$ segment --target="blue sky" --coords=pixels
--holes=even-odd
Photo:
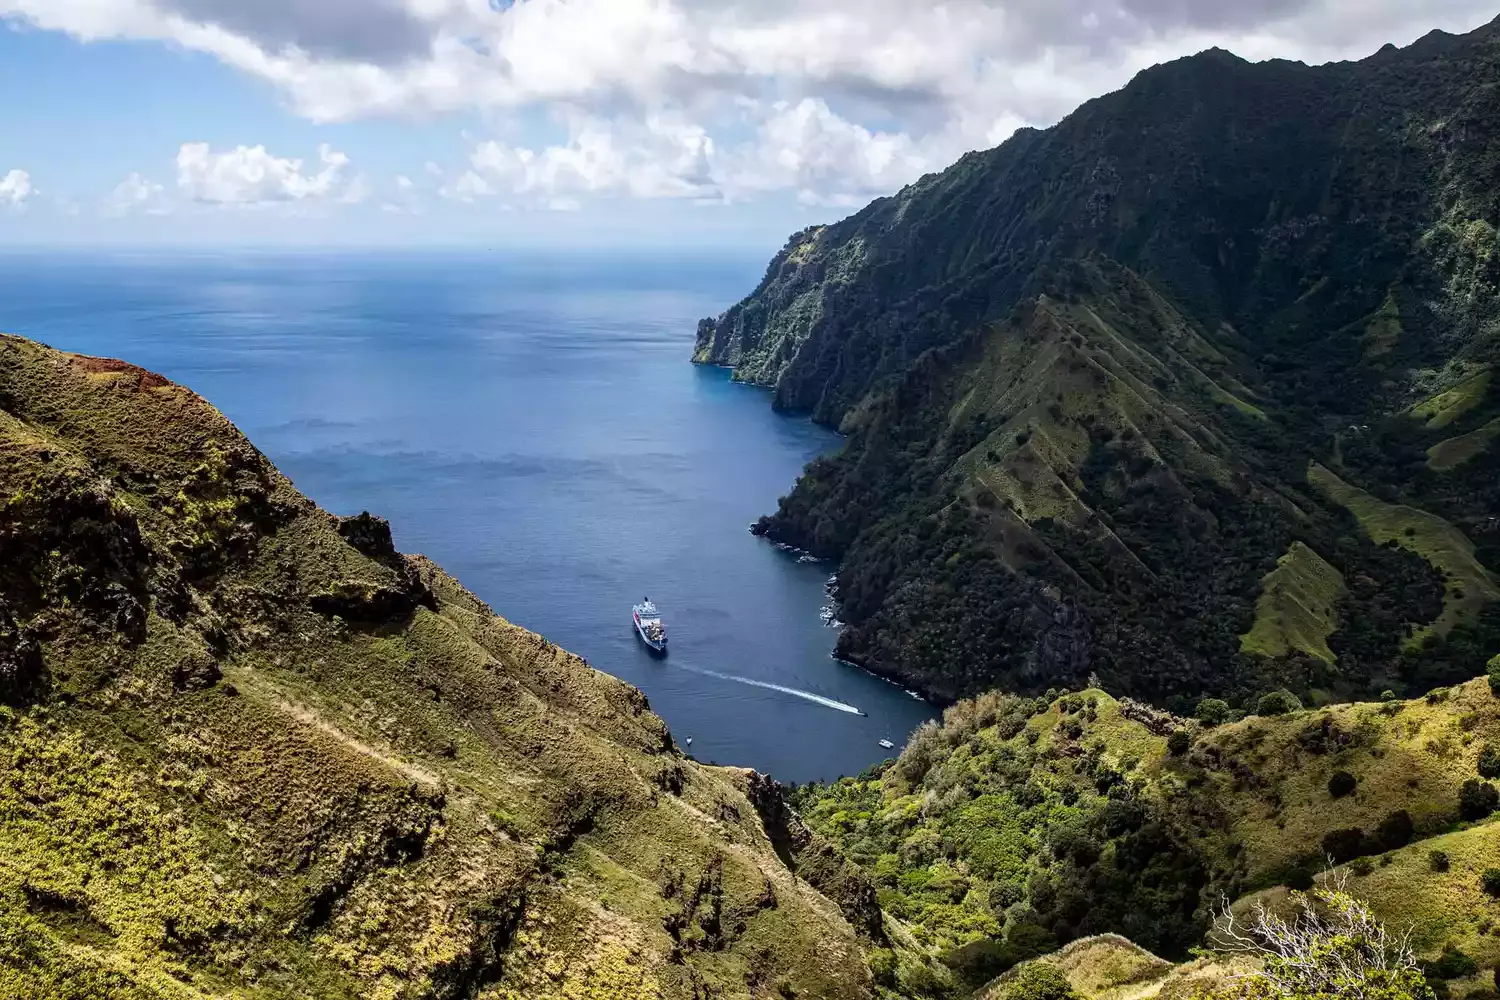
[[[926,5],[893,0],[525,0],[504,11],[478,0],[0,0],[0,91],[8,95],[0,136],[0,244],[579,245],[776,246],[795,228],[841,216],[972,149],[996,144],[1021,125],[1046,125],[1153,63],[1221,44],[1251,58],[1281,56],[1314,62],[1364,56],[1388,40],[1404,45],[1430,29],[1470,30],[1497,13],[1476,0],[1248,0],[1234,5],[1185,0],[953,0]]]

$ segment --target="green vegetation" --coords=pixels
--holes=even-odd
[[[1403,333],[1399,303],[1393,290],[1387,296],[1379,311],[1371,318],[1364,332],[1366,358],[1372,358],[1387,355],[1397,347]]]
[[[978,989],[1007,968],[1076,939],[1081,949],[1098,934],[1118,933],[1168,958],[1183,959],[1206,931],[1220,898],[1283,899],[1286,889],[1312,886],[1330,855],[1349,866],[1350,886],[1382,921],[1412,927],[1418,957],[1435,962],[1449,943],[1490,969],[1500,964],[1500,939],[1487,936],[1496,917],[1480,883],[1484,868],[1500,866],[1491,823],[1497,789],[1474,776],[1500,743],[1500,701],[1478,680],[1422,698],[1258,715],[1208,728],[1093,689],[1052,700],[989,695],[950,708],[942,725],[918,730],[899,759],[860,777],[798,790],[794,799],[810,825],[873,875],[892,933],[911,942],[901,961],[937,957],[960,987]],[[1079,992],[1090,997],[1109,991],[1099,984]]]
[[[1045,131],[1025,130],[837,223],[794,235],[752,295],[699,327],[694,359],[734,367],[737,378],[772,387],[776,408],[804,412],[848,435],[842,453],[816,462],[757,532],[839,561],[840,655],[940,698],[1082,686],[1094,674],[1106,688],[1182,713],[1209,695],[1251,712],[1264,692],[1285,687],[1306,703],[1348,700],[1465,680],[1500,641],[1500,484],[1487,448],[1500,407],[1493,371],[1500,354],[1493,177],[1499,164],[1490,71],[1500,57],[1500,34],[1492,25],[1460,38],[1437,35],[1352,65],[1250,64],[1217,50],[1155,68]],[[1309,464],[1328,474],[1310,487]]]
[[[1428,464],[1434,471],[1447,472],[1482,455],[1500,434],[1500,417],[1466,434],[1444,440],[1428,449]]]
[[[1262,960],[1256,972],[1238,979],[1219,995],[1246,1000],[1330,1000],[1341,997],[1350,1000],[1436,1000],[1426,977],[1464,978],[1476,971],[1473,961],[1460,953],[1445,951],[1441,962],[1420,966],[1406,941],[1397,933],[1388,932],[1366,904],[1346,889],[1347,877],[1341,877],[1307,895],[1294,894],[1291,905],[1296,914],[1288,918],[1258,907],[1254,919],[1243,928],[1232,913],[1216,929],[1216,936],[1230,948]]]
[[[1410,412],[1414,416],[1425,421],[1427,428],[1437,430],[1450,426],[1483,401],[1491,383],[1492,369],[1485,367],[1455,386],[1413,407]]]
[[[1315,463],[1309,470],[1309,481],[1332,500],[1350,511],[1371,538],[1381,544],[1394,543],[1419,555],[1444,573],[1447,580],[1444,598],[1444,613],[1432,628],[1441,636],[1460,623],[1473,618],[1489,603],[1500,600],[1500,588],[1495,575],[1477,560],[1473,544],[1454,526],[1441,518],[1405,505],[1389,504],[1345,482],[1325,467]]]
[[[299,494],[229,423],[190,391],[120,362],[64,355],[16,338],[0,340],[0,762],[0,997],[93,1000],[340,1000],[588,1000],[782,996],[873,997],[864,946],[885,943],[871,884],[789,811],[774,784],[750,772],[703,767],[683,757],[640,693],[501,619],[430,562],[397,554],[384,521],[328,516]]]
[[[1300,541],[1293,543],[1287,553],[1278,560],[1277,568],[1263,579],[1261,595],[1257,602],[1254,628],[1241,639],[1241,651],[1274,658],[1284,657],[1293,652],[1302,652],[1332,664],[1337,659],[1328,645],[1328,637],[1337,630],[1337,605],[1348,592],[1343,577],[1336,569]]]

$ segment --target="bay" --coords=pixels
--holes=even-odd
[[[836,635],[819,620],[830,566],[804,563],[747,533],[813,457],[838,447],[837,436],[805,420],[774,414],[765,393],[688,362],[697,318],[717,313],[755,286],[764,255],[342,254],[302,253],[6,254],[0,257],[0,328],[70,351],[124,358],[188,385],[223,411],[308,495],[337,514],[369,510],[391,520],[399,548],[429,555],[502,614],[641,688],[696,757],[799,782],[856,773],[888,755],[878,740],[902,741],[933,709],[892,685],[829,657]],[[670,653],[656,658],[633,636],[629,606],[645,595],[656,601],[670,625]]]

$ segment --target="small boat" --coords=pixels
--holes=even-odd
[[[886,749],[892,749],[896,746],[893,742],[887,739],[883,739],[878,742],[880,746]]]
[[[667,645],[667,629],[654,603],[647,597],[639,604],[633,606],[632,615],[633,624],[641,640],[652,650],[659,653],[665,653]]]
[[[688,737],[685,741],[686,745],[691,746],[693,742],[693,737]]]

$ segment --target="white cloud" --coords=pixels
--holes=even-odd
[[[721,196],[712,174],[715,145],[703,128],[680,120],[651,116],[642,123],[611,123],[601,119],[583,118],[573,121],[567,142],[538,149],[512,146],[495,140],[480,143],[471,154],[471,170],[459,179],[469,198],[495,193],[510,193],[569,210],[576,208],[580,196],[625,195],[641,198],[680,198],[713,199]]]
[[[443,189],[445,196],[468,202],[496,195],[535,205],[576,208],[583,198],[620,195],[646,199],[684,199],[702,202],[744,201],[769,191],[792,191],[803,203],[845,206],[863,204],[873,196],[895,190],[926,171],[942,167],[966,148],[958,135],[935,136],[920,146],[909,134],[873,131],[837,115],[822,101],[810,98],[797,102],[743,103],[741,125],[749,127],[750,137],[726,147],[716,142],[703,127],[670,116],[651,116],[641,123],[577,117],[565,142],[536,149],[493,140],[482,142],[473,148],[468,170]]]
[[[302,159],[275,157],[262,146],[240,146],[225,152],[213,152],[207,143],[186,143],[181,146],[177,159],[177,187],[184,197],[197,202],[215,205],[256,205],[336,198],[345,201],[362,201],[367,192],[361,178],[346,184],[342,176],[350,161],[348,157],[325,144],[319,148],[320,169],[314,173],[305,173]]]
[[[1122,85],[1136,70],[1217,44],[1252,58],[1278,56],[1315,61],[1364,56],[1388,41],[1407,43],[1433,27],[1465,31],[1494,16],[1493,0],[1006,0],[526,0],[502,11],[480,0],[0,0],[0,15],[84,39],[155,39],[204,53],[280,88],[293,108],[312,121],[481,111],[503,118],[539,109],[563,115],[571,125],[558,143],[482,143],[468,172],[443,182],[448,197],[473,200],[490,190],[537,201],[602,196],[733,198],[774,183],[806,200],[839,202],[891,189],[967,149],[993,145],[1021,123],[1048,125],[1085,99]],[[187,186],[209,201],[300,200],[319,182],[260,150],[211,155],[204,149]]]
[[[36,192],[32,185],[29,172],[18,169],[10,169],[0,180],[0,206],[18,210],[24,207],[26,203]]]
[[[416,216],[426,214],[426,206],[417,183],[410,176],[399,174],[393,178],[394,190],[387,193],[380,204],[380,209],[384,214]]]
[[[136,213],[158,216],[169,214],[172,209],[165,196],[165,190],[163,186],[144,177],[138,173],[132,173],[120,183],[105,200],[103,210],[106,215],[118,217]]]
[[[467,170],[451,182],[446,180],[442,171],[436,164],[428,164],[428,170],[441,180],[438,194],[443,198],[464,203],[472,203],[480,199],[489,197],[497,193],[483,177],[471,170]]]
[[[737,186],[794,189],[803,202],[847,205],[867,201],[871,196],[895,190],[929,170],[946,164],[958,150],[941,141],[932,142],[924,152],[906,133],[875,132],[838,116],[821,100],[807,98],[795,104],[777,103],[761,123],[756,153],[742,166]]]

